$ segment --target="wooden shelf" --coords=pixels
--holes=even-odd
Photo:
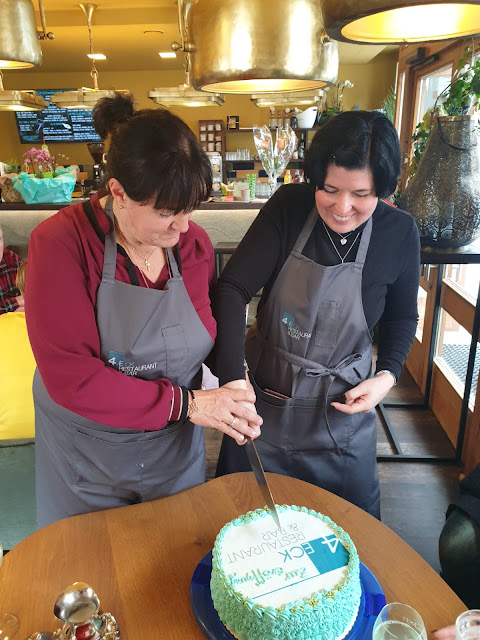
[[[225,133],[227,134],[232,133],[244,133],[253,132],[253,128],[241,128],[237,129],[225,129]],[[303,128],[297,128],[295,129],[291,129],[296,132],[298,132],[296,131],[303,132],[313,131],[317,129],[315,128],[311,128],[307,129]],[[277,129],[273,128],[272,127],[271,131],[275,131]]]

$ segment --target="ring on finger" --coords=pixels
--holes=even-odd
[[[235,424],[237,420],[235,416],[232,421],[229,425],[229,427],[234,427]]]

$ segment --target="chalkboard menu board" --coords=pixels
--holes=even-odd
[[[92,120],[92,110],[58,108],[51,102],[49,107],[42,111],[34,111],[16,112],[17,126],[21,143],[36,144],[63,142],[97,142],[102,141],[94,130]],[[36,93],[48,101],[53,94],[65,91],[71,91],[76,89],[51,89],[47,90],[36,90]]]

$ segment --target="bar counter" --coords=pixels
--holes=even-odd
[[[266,200],[256,200],[252,202],[210,202],[204,203],[193,213],[192,220],[198,224],[206,230],[214,246],[219,243],[238,243],[243,237]],[[75,199],[70,203],[61,203],[30,205],[22,203],[0,203],[0,227],[2,228],[5,246],[12,249],[23,259],[27,256],[28,243],[32,230],[44,220],[54,214],[60,209],[83,201],[83,199]]]

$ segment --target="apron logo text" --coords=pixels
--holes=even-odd
[[[157,368],[157,362],[139,365],[132,361],[133,362],[126,361],[124,354],[110,350],[108,362],[113,367],[127,375],[135,377],[140,372],[155,369]]]
[[[310,339],[312,334],[310,333],[301,331],[300,327],[295,324],[295,318],[291,315],[285,312],[284,313],[282,319],[282,323],[287,326],[287,334],[291,337],[297,340],[304,339]]]

